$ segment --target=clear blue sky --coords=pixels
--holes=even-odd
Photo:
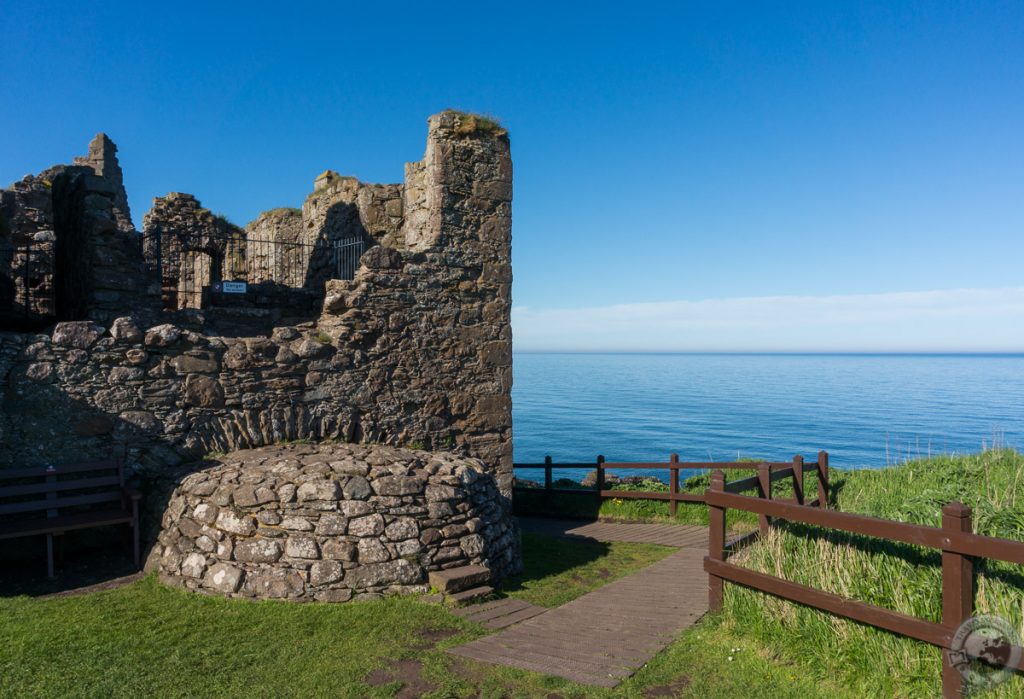
[[[243,224],[264,209],[301,203],[315,175],[327,167],[370,181],[401,182],[404,162],[422,158],[426,116],[449,106],[495,114],[511,131],[515,167],[514,256],[517,348],[524,349],[1024,349],[1024,2],[845,3],[833,2],[581,3],[244,3],[24,2],[7,2],[0,16],[0,180],[4,184],[85,151],[90,136],[103,129],[118,143],[136,225],[154,197],[170,191],[192,191],[209,207]],[[871,311],[895,306],[908,313],[880,322]]]

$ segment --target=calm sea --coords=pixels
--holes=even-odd
[[[513,400],[515,462],[540,462],[548,454],[556,461],[591,462],[601,453],[610,461],[666,461],[673,451],[684,461],[729,461],[741,456],[784,461],[799,453],[811,459],[821,449],[829,451],[831,464],[840,468],[881,467],[913,457],[977,451],[995,443],[1024,448],[1024,355],[747,355],[725,354],[515,354]],[[555,477],[581,477],[580,471],[556,472]]]

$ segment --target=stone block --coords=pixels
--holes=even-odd
[[[287,538],[285,546],[285,554],[290,557],[294,558],[309,559],[317,559],[321,556],[316,540],[311,537],[294,535]]]
[[[209,567],[204,576],[202,582],[202,586],[219,592],[229,594],[237,592],[240,587],[244,575],[243,571],[236,567],[226,563],[218,563]]]
[[[341,563],[335,560],[319,560],[314,563],[310,569],[310,584],[314,586],[324,585],[336,582],[340,580],[344,577],[344,569]]]
[[[249,563],[273,563],[281,557],[282,551],[280,543],[276,540],[263,538],[254,538],[239,541],[234,549],[234,557],[237,561]]]

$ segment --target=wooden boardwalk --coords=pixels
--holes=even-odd
[[[519,517],[519,521],[522,531],[553,536],[594,539],[600,541],[614,541],[658,544],[680,548],[699,548],[706,551],[708,546],[708,527],[689,525],[604,522],[582,522],[574,520],[563,520],[523,517]]]
[[[681,550],[631,575],[582,596],[558,608],[536,612],[532,605],[514,600],[503,600],[460,610],[463,617],[485,622],[495,618],[512,619],[518,612],[498,613],[503,603],[516,602],[525,618],[511,621],[500,632],[448,650],[462,657],[550,674],[585,684],[613,687],[633,673],[678,636],[679,632],[693,624],[707,611],[707,577],[701,565],[707,549],[707,529],[694,526],[563,522],[522,518],[520,522],[524,531],[607,541],[635,541],[676,546]]]
[[[506,598],[500,600],[454,609],[453,614],[481,624],[488,628],[495,629],[500,629],[549,611],[548,608],[540,607],[521,600]]]

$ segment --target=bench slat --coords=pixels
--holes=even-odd
[[[43,493],[109,486],[120,488],[121,480],[119,476],[105,476],[107,477],[87,478],[4,487],[0,485],[0,498],[39,493]]]
[[[80,495],[51,499],[41,499],[4,505],[0,505],[0,515],[56,509],[73,506],[99,503],[120,500],[123,496],[120,491],[115,492],[111,491],[87,495]]]
[[[54,470],[49,470],[45,467],[40,467],[20,469],[0,469],[0,481],[10,479],[30,477],[40,477],[49,475],[80,472],[120,469],[123,464],[118,460],[105,460],[104,461],[86,462],[56,466]]]
[[[133,519],[131,513],[123,510],[107,510],[48,518],[41,518],[14,522],[0,523],[0,539],[13,538],[46,533],[57,533],[70,530],[116,524],[131,523]]]

